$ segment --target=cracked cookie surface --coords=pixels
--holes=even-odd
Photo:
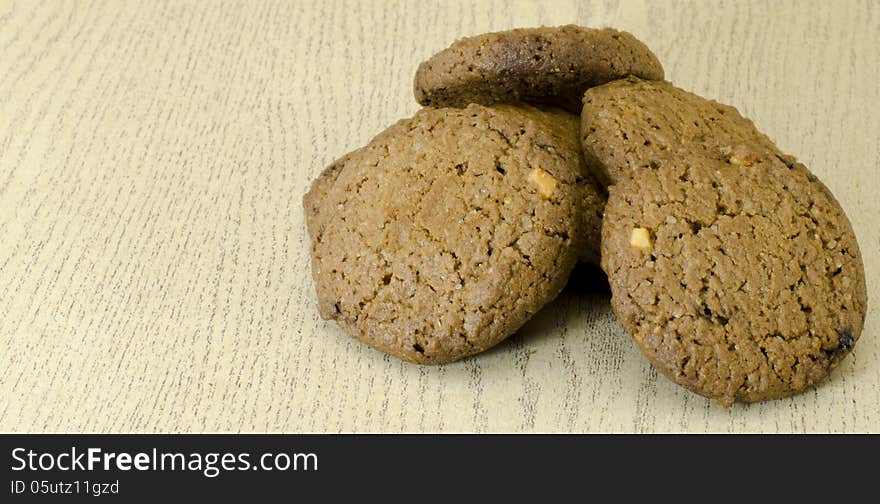
[[[649,167],[650,160],[659,155],[674,155],[681,151],[689,152],[695,149],[716,149],[744,143],[774,153],[778,151],[775,145],[735,108],[680,89],[665,81],[649,81],[631,77],[589,89],[585,94],[583,101],[581,134],[585,158],[589,168],[604,186],[616,183]]]
[[[425,109],[380,133],[367,145],[334,162],[318,177],[303,200],[312,247],[312,267],[321,317],[336,320],[345,331],[367,344],[408,361],[429,364],[447,363],[488,349],[514,333],[532,315],[560,292],[586,242],[590,241],[597,257],[600,210],[585,211],[586,202],[603,200],[581,161],[577,118],[571,114],[522,106],[499,105],[491,107],[472,105],[463,109]]]
[[[802,391],[823,379],[860,338],[866,310],[866,291],[863,266],[859,248],[847,217],[828,189],[801,164],[781,156],[767,154],[766,146],[759,144],[649,158],[652,167],[641,170],[638,176],[611,186],[603,227],[602,265],[610,280],[614,313],[652,364],[675,382],[728,406],[736,400],[751,402],[788,396]]]
[[[594,29],[567,25],[563,26],[520,29],[491,33],[460,39],[421,64],[417,70],[414,81],[414,95],[421,105],[462,107],[470,103],[490,104],[495,103],[527,102],[558,106],[580,114],[582,96],[587,88],[629,75],[635,75],[648,79],[663,79],[662,65],[648,47],[629,33],[610,29]]]

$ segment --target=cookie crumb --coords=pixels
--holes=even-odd
[[[634,228],[631,233],[630,240],[630,246],[642,250],[649,250],[652,246],[649,231],[645,228]]]
[[[528,174],[528,180],[532,185],[536,187],[542,198],[549,199],[554,195],[557,185],[556,179],[548,172],[540,168],[535,168]]]

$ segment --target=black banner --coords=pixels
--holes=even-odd
[[[717,481],[725,483],[798,481],[850,487],[874,465],[855,462],[876,452],[876,439],[851,436],[734,436],[429,435],[0,435],[4,475],[0,502],[35,501],[131,501],[164,499],[203,502],[206,498],[228,500],[285,495],[292,497],[384,496],[393,501],[403,497],[457,495],[467,489],[467,496],[483,494],[494,498],[540,496],[542,502],[556,495],[560,500],[571,493],[614,488],[628,496],[649,492],[665,493],[681,486]]]

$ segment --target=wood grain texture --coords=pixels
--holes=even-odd
[[[786,150],[796,154],[833,190],[852,221],[864,255],[871,307],[880,299],[878,168],[880,157],[880,4],[873,1],[782,1],[322,2],[166,2],[0,0],[0,431],[191,432],[880,432],[880,318],[871,310],[856,350],[820,388],[791,399],[726,409],[675,386],[654,372],[613,317],[596,271],[580,270],[567,291],[512,339],[484,355],[443,367],[418,367],[389,358],[354,341],[317,316],[301,202],[310,181],[330,161],[365,142],[389,124],[418,110],[410,86],[417,63],[461,36],[513,27],[573,23],[630,30],[655,50],[675,84],[739,107]]]

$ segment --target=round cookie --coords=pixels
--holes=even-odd
[[[419,65],[414,80],[415,99],[422,105],[444,107],[463,107],[470,103],[528,102],[558,106],[579,114],[584,91],[588,88],[632,74],[648,79],[663,79],[662,65],[647,46],[630,34],[612,29],[592,29],[568,25],[559,27],[531,28],[484,34],[459,40]]]
[[[802,165],[781,157],[764,155],[764,147],[739,145],[724,156],[718,151],[652,158],[650,168],[611,187],[603,225],[602,266],[610,281],[614,313],[654,366],[678,384],[729,406],[736,400],[748,402],[784,397],[800,392],[822,380],[841,359],[848,354],[860,337],[866,312],[866,287],[860,250],[847,217],[829,190]]]
[[[611,185],[647,167],[650,160],[660,155],[674,153],[679,150],[710,149],[747,143],[772,153],[779,152],[771,141],[734,108],[680,89],[665,81],[647,81],[631,77],[589,89],[584,96],[581,133],[584,153],[588,166],[602,184]]]
[[[303,199],[312,247],[312,267],[321,317],[336,320],[345,331],[367,344],[408,361],[429,364],[447,363],[488,349],[509,336],[563,288],[587,237],[587,214],[583,205],[599,192],[585,171],[579,149],[578,118],[565,112],[507,105],[488,107],[472,105],[464,109],[425,109],[380,133],[368,144],[327,167]]]

